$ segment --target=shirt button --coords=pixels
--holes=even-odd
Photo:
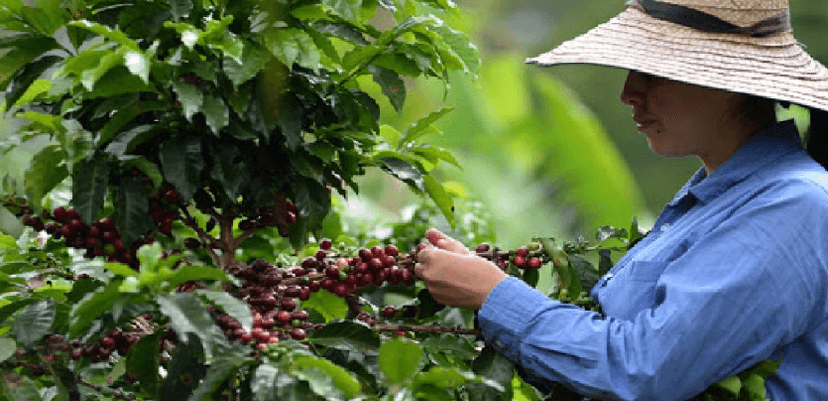
[[[660,229],[663,232],[665,232],[669,230],[671,226],[670,225],[669,223],[666,223],[662,225]]]

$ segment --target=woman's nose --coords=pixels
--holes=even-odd
[[[640,106],[644,100],[644,96],[645,80],[643,74],[635,71],[630,71],[626,79],[624,86],[620,95],[620,99],[622,103],[632,106]]]

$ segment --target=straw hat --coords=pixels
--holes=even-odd
[[[562,64],[595,64],[639,71],[687,83],[780,100],[828,111],[828,69],[806,53],[794,38],[790,24],[789,5],[787,0],[628,0],[626,9],[616,17],[581,36],[566,42],[551,51],[526,61],[543,66]]]

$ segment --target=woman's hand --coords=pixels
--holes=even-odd
[[[437,230],[431,229],[426,233],[426,237],[433,246],[421,250],[417,255],[417,265],[415,269],[417,276],[424,280],[427,288],[436,301],[446,305],[460,307],[472,310],[479,310],[494,287],[508,276],[493,263],[476,255],[468,250],[462,243],[449,237]]]

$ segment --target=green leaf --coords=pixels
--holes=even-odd
[[[123,58],[124,58],[123,65],[133,74],[141,79],[145,83],[149,83],[149,77],[151,66],[151,62],[147,55],[142,52],[133,50],[124,51]]]
[[[80,21],[73,21],[66,25],[90,31],[122,45],[123,46],[131,50],[140,51],[140,48],[136,42],[128,37],[121,31],[116,29],[112,29],[105,25],[85,20]]]
[[[585,289],[590,289],[600,280],[601,276],[595,266],[583,257],[576,255],[569,255],[568,257],[571,268],[573,268],[577,276],[580,283],[580,288]],[[572,296],[576,297],[580,292],[580,290],[576,293],[569,292]]]
[[[347,316],[348,308],[346,301],[341,297],[327,291],[319,291],[311,294],[311,297],[307,300],[302,302],[303,307],[306,309],[312,309],[318,312],[329,322],[335,319],[343,319]]]
[[[742,379],[744,387],[752,398],[751,399],[765,400],[767,396],[766,391],[765,384],[765,380],[757,374],[750,373],[747,377]]]
[[[383,344],[380,348],[378,360],[380,368],[385,375],[387,379],[394,383],[401,383],[410,380],[419,369],[423,354],[423,350],[421,346],[415,343],[398,338],[396,338]]]
[[[138,383],[141,389],[151,397],[155,397],[158,393],[159,383],[158,368],[160,361],[160,353],[161,339],[165,332],[160,330],[157,332],[144,336],[131,348],[127,357],[126,369],[128,373],[133,375],[138,379]]]
[[[406,96],[406,90],[405,83],[399,75],[392,71],[378,66],[373,65],[368,67],[368,70],[372,73],[374,80],[381,88],[383,94],[387,96],[392,105],[398,113],[402,113],[402,110]]]
[[[186,400],[198,386],[201,379],[205,376],[206,372],[203,349],[197,336],[190,333],[186,342],[179,343],[171,353],[169,362],[167,368],[168,373],[164,381],[159,390],[160,401],[173,401]]]
[[[121,233],[124,244],[132,244],[138,237],[147,233],[153,226],[152,220],[147,218],[149,214],[149,199],[147,191],[144,187],[142,182],[135,178],[126,177],[121,179],[115,203],[117,214],[115,219],[117,227]]]
[[[160,102],[156,101],[140,101],[127,105],[123,105],[115,111],[104,126],[99,131],[98,143],[107,143],[125,126],[132,121],[138,116],[144,113],[163,109],[164,105]]]
[[[397,144],[399,140],[403,135],[393,127],[388,125],[380,125],[380,136],[393,148],[397,148]]]
[[[385,171],[409,185],[411,187],[421,192],[425,190],[425,183],[422,175],[420,171],[410,163],[399,158],[386,157],[381,159],[383,164],[380,167]]]
[[[202,92],[195,86],[188,83],[177,81],[172,81],[172,87],[177,96],[177,99],[183,109],[185,118],[189,121],[192,121],[192,116],[201,111],[201,109],[204,99]]]
[[[163,171],[165,179],[170,182],[181,195],[184,202],[188,202],[199,188],[200,182],[200,176],[205,165],[202,153],[202,146],[201,139],[195,136],[187,137],[181,137],[179,136],[168,141],[162,145],[160,156]]]
[[[180,338],[187,338],[188,333],[194,333],[201,340],[206,356],[210,358],[222,349],[229,348],[226,338],[219,327],[215,323],[203,303],[195,293],[178,293],[170,296],[160,295],[156,298],[160,311],[169,318],[171,326]]]
[[[432,124],[449,112],[453,110],[453,107],[445,107],[440,110],[431,113],[415,122],[405,133],[403,137],[399,142],[398,149],[401,149],[417,141],[419,138],[428,133],[428,128],[432,126]]]
[[[85,96],[90,99],[113,97],[117,95],[144,92],[157,92],[153,86],[144,82],[137,76],[133,74],[124,66],[118,65],[109,70],[99,79],[94,83],[94,91],[90,90]]]
[[[319,369],[323,374],[323,376],[331,380],[334,386],[345,395],[346,399],[351,399],[357,396],[361,391],[361,385],[348,371],[337,365],[336,365],[325,359],[301,355],[296,357],[295,362],[296,366],[304,371],[306,378],[310,375],[311,368]],[[324,396],[331,392],[317,391],[317,394]],[[311,382],[311,387],[314,387],[313,382]]]
[[[0,340],[0,362],[3,362],[10,358],[13,355],[15,355],[15,350],[17,349],[17,345],[14,339],[5,337],[1,337]]]
[[[201,110],[205,116],[207,124],[215,135],[218,136],[221,129],[227,126],[229,122],[229,109],[222,99],[218,97],[209,95],[205,95],[203,98],[202,108]]]
[[[121,299],[123,295],[119,290],[123,280],[115,278],[111,280],[107,286],[93,293],[88,294],[83,300],[73,305],[71,313],[71,320],[69,330],[69,336],[73,338],[78,336],[90,327],[94,321],[103,315],[110,312],[115,304]]]
[[[473,75],[476,79],[481,60],[478,48],[470,41],[466,35],[447,26],[441,23],[427,26],[427,29],[440,35],[443,41],[460,60],[462,60],[464,70]]]
[[[380,345],[380,340],[379,335],[365,325],[350,321],[339,321],[326,324],[321,329],[317,330],[308,338],[308,342],[331,347],[345,348],[357,351],[361,351],[378,349]],[[308,308],[307,302],[303,302],[303,306]]]
[[[240,159],[242,155],[238,147],[231,143],[218,146],[212,148],[212,159],[213,167],[211,171],[211,177],[219,183],[223,189],[228,199],[234,200],[238,198],[239,192],[246,176],[244,173],[245,169],[245,165]]]
[[[174,270],[172,276],[169,277],[168,282],[168,286],[176,286],[183,283],[191,281],[211,280],[220,281],[231,281],[234,279],[219,268],[208,266],[198,266],[190,265]]]
[[[30,401],[42,401],[43,399],[40,392],[39,387],[26,376],[16,376],[14,379],[4,376],[0,378],[3,385],[4,395],[9,397],[3,400],[10,400],[17,401],[21,400]]]
[[[540,276],[538,269],[525,269],[522,275],[522,279],[531,287],[535,288],[539,282]]]
[[[12,334],[15,336],[16,340],[25,346],[30,347],[43,337],[47,333],[49,332],[55,319],[56,312],[54,302],[50,299],[27,305],[17,316],[12,325]]]
[[[247,332],[252,331],[253,321],[253,317],[247,303],[235,297],[224,291],[216,291],[199,289],[194,292],[210,304],[216,307],[240,323],[243,329]]]
[[[458,387],[466,383],[467,381],[467,376],[460,373],[453,368],[448,368],[440,366],[433,366],[426,372],[422,372],[417,375],[414,381],[415,385],[428,384],[444,389],[450,389]]]
[[[291,66],[296,63],[303,67],[310,69],[314,71],[318,71],[320,66],[320,52],[313,41],[312,37],[306,32],[300,29],[288,28],[281,29],[269,29],[264,32],[264,43],[266,48],[280,61],[287,66]]]
[[[93,223],[98,213],[103,206],[109,183],[109,169],[108,160],[104,157],[98,157],[82,163],[75,167],[72,182],[72,204],[76,209],[82,221],[89,225]]]
[[[243,365],[248,364],[251,360],[244,356],[244,354],[239,353],[232,355],[224,356],[213,359],[204,379],[189,399],[188,401],[211,401],[221,398],[213,395],[222,390],[222,385],[226,383],[228,378]],[[259,370],[263,367],[269,365],[260,365]]]
[[[454,229],[455,223],[453,199],[447,192],[443,186],[431,175],[427,175],[423,177],[425,189],[429,196],[439,208],[447,220]]]
[[[6,100],[6,105],[20,105],[30,102],[36,96],[41,93],[47,92],[51,84],[48,80],[39,79],[44,72],[50,68],[63,58],[56,56],[45,56],[27,64],[18,72],[7,93]],[[40,88],[34,88],[36,82]]]
[[[30,7],[26,6],[19,9],[19,17],[27,24],[44,36],[52,37],[56,31],[62,27],[69,17],[60,6],[60,2],[52,1],[48,2],[38,2],[38,7]]]
[[[476,374],[499,386],[500,390],[486,383],[473,383],[468,386],[469,394],[471,399],[504,400],[512,400],[512,391],[511,382],[514,376],[514,363],[510,361],[504,356],[499,353],[491,346],[487,344],[483,349],[480,354],[472,363],[472,370]]]
[[[231,81],[236,88],[256,76],[264,67],[268,59],[267,51],[259,45],[253,42],[245,44],[241,63],[229,57],[223,60],[222,66],[226,75]]]
[[[730,376],[714,384],[713,386],[723,389],[735,396],[738,396],[741,391],[742,387],[742,383],[738,376]]]
[[[68,176],[68,171],[64,162],[67,156],[59,146],[55,145],[51,145],[45,147],[32,158],[31,164],[25,175],[25,187],[27,196],[31,205],[39,207],[44,196],[54,188]]]
[[[322,0],[322,4],[344,19],[347,20],[358,23],[361,15],[362,0]]]

